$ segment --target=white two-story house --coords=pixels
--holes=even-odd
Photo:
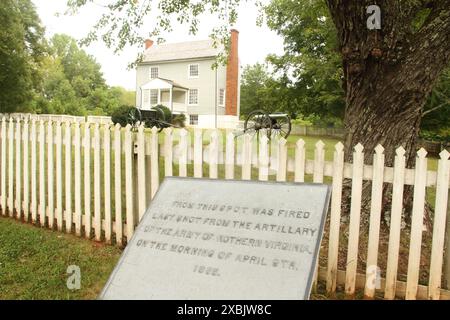
[[[240,82],[238,48],[238,30],[232,30],[229,59],[226,66],[220,65],[216,68],[212,68],[221,49],[213,47],[213,40],[208,40],[156,45],[152,40],[146,40],[143,60],[137,67],[136,102],[137,107],[145,110],[159,104],[165,105],[175,113],[184,113],[187,118],[187,124],[206,128],[233,127],[237,126],[239,115],[239,92]]]

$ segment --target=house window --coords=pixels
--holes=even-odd
[[[189,118],[190,125],[198,125],[198,115],[190,115]]]
[[[220,90],[219,88],[219,106],[224,106],[225,100],[225,89],[221,88]]]
[[[158,90],[151,90],[150,98],[150,102],[152,106],[158,104]]]
[[[198,89],[190,89],[189,91],[188,100],[188,104],[191,105],[198,105]]]
[[[199,76],[199,64],[190,64],[189,67],[189,78],[198,78]]]
[[[159,76],[159,68],[157,67],[150,67],[150,79],[158,78]]]

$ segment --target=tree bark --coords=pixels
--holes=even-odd
[[[385,149],[386,165],[392,165],[396,148],[401,146],[405,147],[407,163],[410,167],[414,165],[417,138],[425,102],[435,82],[443,70],[450,63],[450,0],[424,2],[415,6],[404,4],[408,1],[376,1],[382,12],[382,30],[369,30],[366,25],[367,18],[366,9],[369,5],[375,4],[373,0],[328,0],[328,5],[335,24],[338,29],[344,68],[346,99],[345,126],[347,130],[345,141],[347,160],[351,160],[352,148],[359,142],[365,147],[367,163],[371,163],[373,150],[377,144],[382,144]],[[420,29],[416,31],[411,27],[415,14],[427,6],[429,7],[430,13],[426,21]]]
[[[326,0],[338,32],[344,69],[344,89],[346,93],[346,107],[344,123],[346,129],[345,146],[346,162],[352,162],[353,147],[360,142],[365,148],[365,163],[372,164],[374,148],[380,143],[385,149],[385,166],[393,166],[396,148],[402,146],[406,151],[406,162],[408,167],[414,167],[416,151],[416,144],[425,102],[439,76],[450,61],[450,0],[422,1],[383,0],[379,1],[367,0]],[[368,16],[365,8],[376,3],[382,10],[381,30],[368,30],[367,25]],[[417,13],[426,8],[429,13],[422,25],[417,30],[412,26]],[[370,200],[370,183],[366,183],[363,192],[363,209],[368,207]],[[410,210],[412,197],[412,188],[405,188],[405,207]],[[390,198],[390,190],[386,187],[384,199]]]

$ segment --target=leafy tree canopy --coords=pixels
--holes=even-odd
[[[36,93],[40,89],[41,75],[41,67],[46,57],[46,42],[44,36],[44,29],[37,14],[34,6],[30,0],[1,0],[0,5],[0,52],[0,112],[23,111],[29,111],[32,107],[32,100]]]

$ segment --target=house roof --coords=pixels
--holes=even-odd
[[[218,55],[220,51],[220,48],[214,48],[213,44],[213,40],[209,40],[193,41],[187,42],[163,44],[157,45],[156,44],[151,47],[144,52],[143,63],[150,62],[154,62],[176,60],[192,59],[199,58],[214,57]]]

